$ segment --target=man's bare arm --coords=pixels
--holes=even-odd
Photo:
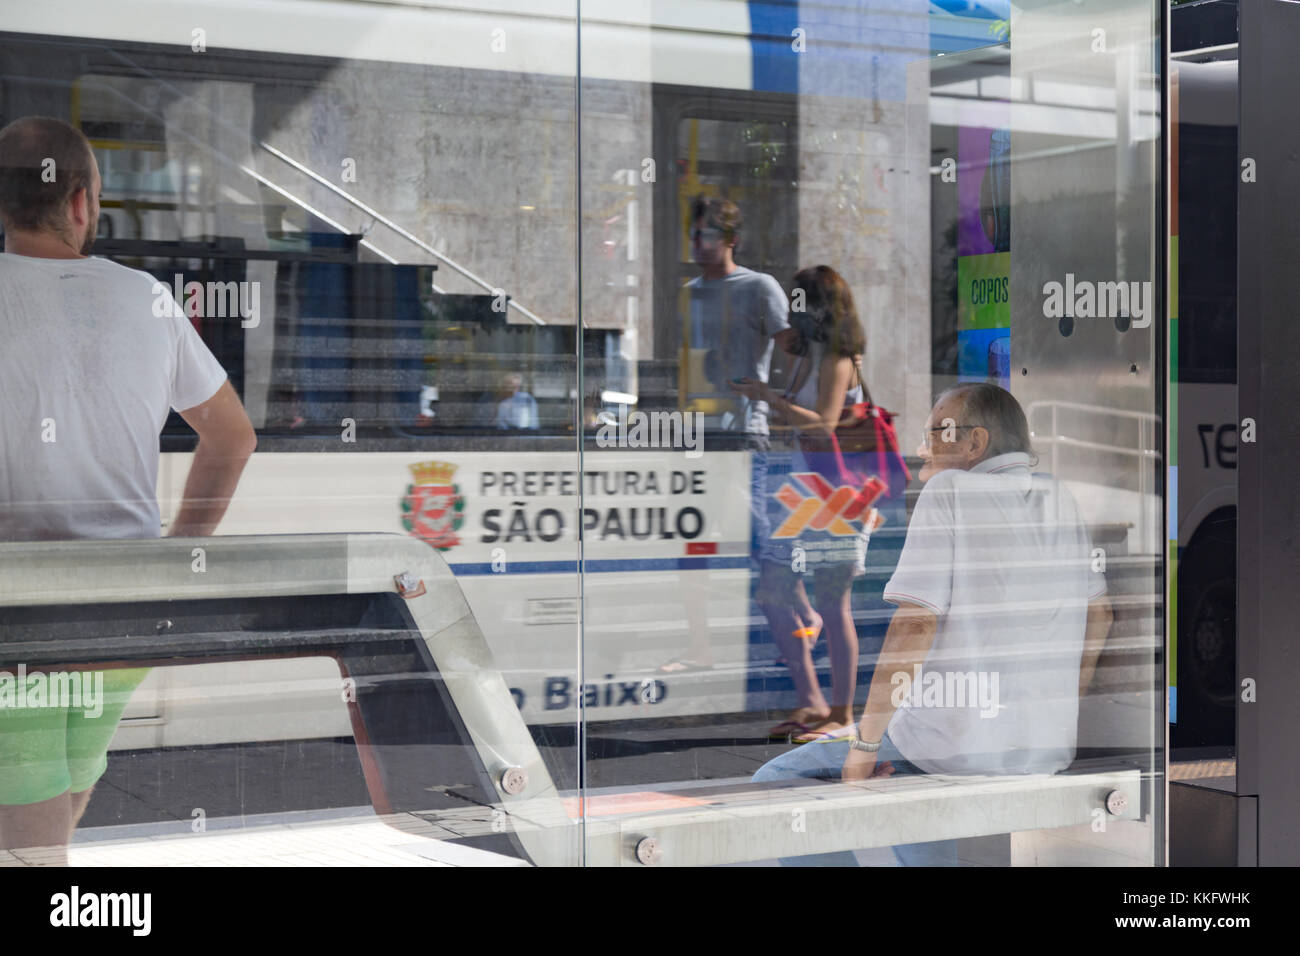
[[[199,441],[186,481],[182,503],[169,531],[169,536],[205,536],[214,533],[233,496],[242,472],[257,443],[256,434],[232,386],[227,380],[211,399],[179,413],[198,435]]]
[[[923,664],[934,642],[937,628],[937,618],[931,610],[922,606],[903,602],[899,604],[891,620],[873,676],[859,730],[860,737],[867,741],[877,741],[882,738],[897,707],[893,700],[894,694],[893,674],[902,671],[912,678],[914,665]]]
[[[1084,647],[1082,652],[1079,685],[1079,697],[1084,697],[1093,678],[1098,660],[1107,638],[1113,621],[1113,613],[1107,595],[1103,594],[1089,602]]]

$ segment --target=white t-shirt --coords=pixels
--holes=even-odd
[[[52,259],[0,254],[0,455],[0,540],[158,537],[161,532],[156,492],[160,433],[170,409],[187,410],[212,398],[226,379],[226,373],[166,291],[156,296],[154,277],[101,258]]]
[[[1071,493],[1052,475],[1030,472],[1028,455],[1014,453],[990,458],[967,471],[945,470],[930,478],[917,501],[897,568],[883,593],[886,601],[916,603],[936,613],[938,631],[920,671],[894,671],[886,660],[879,665],[890,670],[891,688],[901,703],[886,732],[907,760],[932,773],[1053,773],[1073,761],[1077,733],[1078,683],[1089,601],[1105,592],[1104,574],[1093,570],[1090,540]]]

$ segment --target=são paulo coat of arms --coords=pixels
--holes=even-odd
[[[407,488],[401,504],[403,514],[402,523],[407,532],[440,550],[447,550],[460,543],[456,533],[463,524],[464,501],[458,486],[453,480],[457,466],[444,462],[430,461],[409,465],[414,481]]]

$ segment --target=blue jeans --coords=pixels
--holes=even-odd
[[[768,496],[767,483],[767,475],[769,468],[770,442],[766,436],[756,435],[747,435],[745,442],[746,449],[751,452],[751,464],[749,498],[751,519],[750,552],[755,560],[759,560],[762,549],[772,535],[767,503]]]
[[[755,783],[782,781],[800,778],[838,780],[849,751],[849,740],[841,740],[828,743],[812,743],[800,745],[763,765],[752,778]],[[891,847],[901,866],[957,866],[956,840],[948,840]],[[805,866],[857,866],[857,860],[851,850],[825,854],[814,854],[781,861],[782,865]],[[877,753],[877,765],[890,762],[896,773],[922,774],[926,772],[906,760],[886,734]]]

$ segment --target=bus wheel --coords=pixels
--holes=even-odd
[[[1178,710],[1175,730],[1180,746],[1231,746],[1235,741],[1236,661],[1236,589],[1235,514],[1208,525],[1209,536],[1195,541],[1178,567]]]
[[[1205,697],[1217,707],[1232,707],[1235,702],[1235,613],[1236,609],[1235,580],[1213,582],[1196,601],[1190,629],[1191,645],[1189,659],[1194,683],[1202,689]]]

